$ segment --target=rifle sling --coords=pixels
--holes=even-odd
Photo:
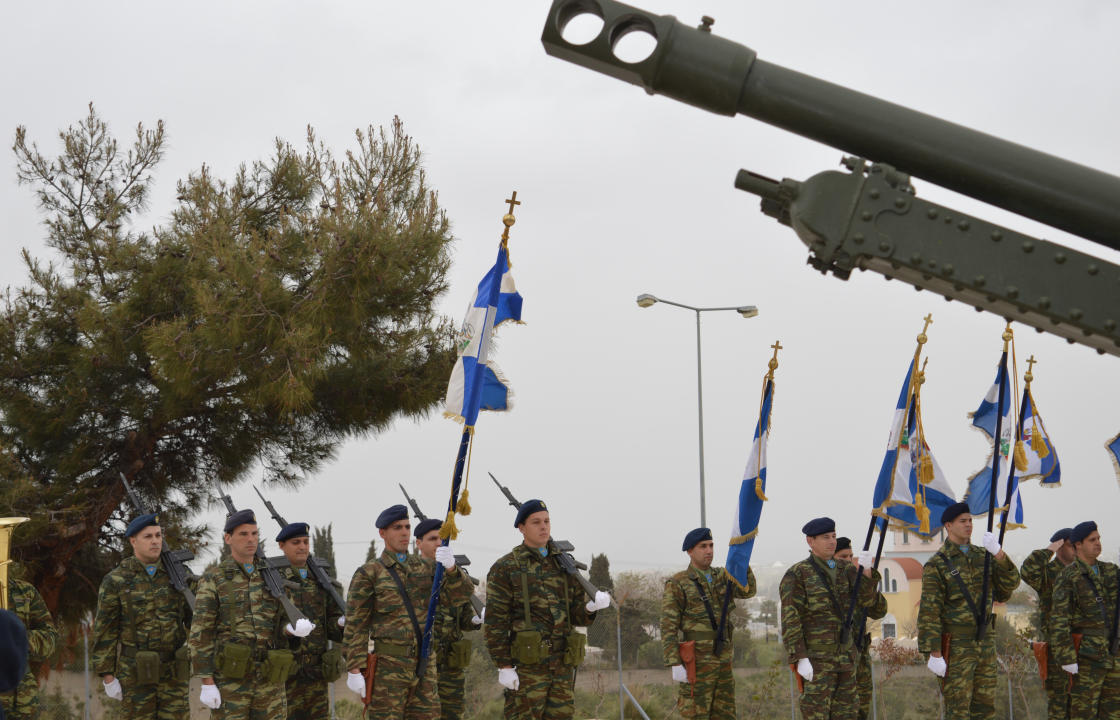
[[[949,569],[951,577],[954,577],[960,589],[973,616],[978,630],[984,623],[984,618],[980,613],[963,579],[960,574],[960,571],[944,553],[939,551],[937,555],[941,557]]]
[[[719,632],[719,627],[711,604],[709,598],[704,590],[700,580],[693,575],[692,579],[696,586],[701,599],[707,612],[713,631]]]
[[[1109,617],[1104,603],[1103,588],[1098,587],[1091,575],[1083,570],[1082,575],[1091,590],[1103,621],[1111,639],[1115,630],[1112,622]]]
[[[382,558],[381,562],[394,582],[400,595],[406,611],[412,625],[417,644],[417,651],[419,656],[422,646],[422,634],[412,601],[404,586],[400,576],[392,566],[386,563]]]
[[[845,616],[833,591],[832,583],[828,575],[815,559],[810,558],[809,563],[817,573],[828,595],[830,602],[839,621],[844,625]]]

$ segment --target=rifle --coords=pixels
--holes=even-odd
[[[160,559],[173,587],[184,596],[192,613],[195,607],[195,595],[187,583],[195,577],[189,568],[185,565],[185,561],[194,559],[194,555],[188,550],[171,550],[164,538],[160,553]],[[146,514],[150,512],[142,502],[139,496],[131,486],[123,473],[119,473],[122,483],[133,506],[139,514]]]
[[[294,629],[298,620],[307,618],[291,601],[286,595],[284,587],[286,582],[279,572],[271,563],[258,542],[255,555],[260,567],[261,575],[270,593],[283,607]],[[221,489],[217,488],[221,499],[227,510],[227,517],[238,511],[228,494],[221,493]]]
[[[310,555],[307,559],[307,566],[312,575],[321,588],[329,595],[341,612],[345,615],[347,610],[345,601],[341,597],[334,586],[334,582],[316,559]],[[283,528],[288,524],[271,503],[262,494],[254,485],[254,490],[264,503],[274,520]]]
[[[473,577],[467,572],[466,567],[472,563],[466,555],[461,555],[455,554],[456,567],[459,567],[465,578],[476,586],[481,582]],[[427,517],[420,509],[417,502],[410,496],[402,484],[397,483],[412,509],[414,514],[418,520],[423,521],[427,520]],[[476,615],[481,616],[484,605],[484,601],[472,592],[470,598],[470,602]]]
[[[575,549],[573,544],[568,541],[558,541],[550,537],[550,541],[559,552],[558,560],[562,568],[577,579],[589,598],[593,600],[599,589],[593,585],[581,574],[579,570],[587,570],[587,566],[574,558],[571,553]],[[501,485],[492,473],[488,473],[495,484],[515,509],[520,509],[521,505],[506,486]]]

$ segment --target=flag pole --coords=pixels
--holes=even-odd
[[[1012,482],[1015,478],[1016,467],[1014,453],[1014,448],[1021,440],[1022,427],[1025,419],[1025,412],[1028,389],[1024,388],[1023,402],[1020,406],[1018,421],[1011,450],[1009,454],[1009,466],[1004,504],[1005,509],[1002,513],[998,541],[1002,547],[1004,540],[1008,518],[1011,511],[1011,500],[1013,496]]]
[[[990,480],[987,525],[987,532],[994,530],[994,517],[998,469],[1001,446],[1003,412],[1003,404],[1006,396],[1008,348],[1013,337],[1009,321],[1002,335],[1004,344],[997,375],[998,379],[997,406],[995,430],[993,437],[993,456]],[[977,617],[977,641],[983,640],[987,626],[988,601],[991,577],[991,553],[985,551],[985,557],[980,608],[980,612],[984,613],[984,617]],[[1009,456],[1009,461],[1013,462],[1013,458]]]

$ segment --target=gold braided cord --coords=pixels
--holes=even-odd
[[[728,544],[733,545],[742,544],[757,537],[758,533],[758,529],[757,527],[747,534],[733,537]]]
[[[459,531],[455,522],[456,509],[453,505],[448,510],[445,520],[440,530],[440,539],[445,540],[452,541],[457,539]],[[467,464],[469,468],[469,461],[473,447],[474,426],[466,426],[465,429],[468,433],[468,459]],[[453,494],[454,490],[454,467],[453,470],[451,493]]]

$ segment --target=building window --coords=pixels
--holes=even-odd
[[[896,637],[896,625],[893,623],[884,623],[882,626],[882,636],[884,639]]]
[[[891,591],[892,593],[896,593],[898,592],[897,587],[897,582],[894,578],[891,581]]]
[[[931,543],[931,538],[929,537],[923,537],[921,541],[923,545],[927,545]]]
[[[904,530],[903,529],[903,533],[902,544],[905,545],[909,544],[908,539],[908,531]]]
[[[895,592],[890,590],[891,584],[890,576],[890,572],[888,568],[883,568],[882,579],[881,592]]]

